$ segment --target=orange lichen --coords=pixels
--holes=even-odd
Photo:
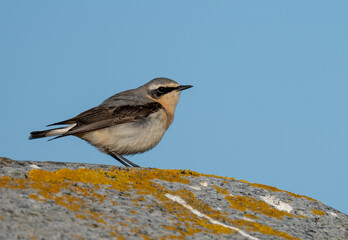
[[[52,172],[36,169],[29,171],[29,179],[13,179],[9,177],[0,177],[0,187],[25,189],[30,188],[37,191],[29,195],[30,198],[40,201],[52,200],[57,204],[71,211],[77,211],[76,217],[83,220],[88,218],[93,220],[97,223],[89,225],[93,227],[108,228],[114,230],[109,233],[122,239],[117,230],[119,226],[130,227],[125,223],[131,223],[138,220],[133,218],[121,219],[115,227],[110,220],[115,219],[115,215],[97,212],[89,207],[89,201],[102,203],[106,201],[113,205],[120,204],[104,195],[98,194],[96,190],[101,188],[119,191],[123,197],[129,197],[136,204],[146,201],[146,195],[151,195],[158,200],[149,205],[143,206],[150,210],[156,207],[160,207],[164,213],[174,220],[174,215],[177,223],[172,226],[162,226],[168,230],[173,231],[163,238],[182,238],[200,232],[212,233],[216,235],[238,233],[230,228],[211,223],[208,219],[199,217],[185,207],[167,198],[166,193],[179,196],[189,205],[196,210],[215,220],[250,231],[260,232],[266,234],[273,234],[288,239],[294,239],[290,235],[260,224],[243,220],[237,222],[227,218],[228,214],[214,209],[195,197],[193,193],[187,190],[170,191],[152,180],[157,180],[187,184],[191,182],[185,177],[197,177],[201,176],[212,177],[218,176],[202,174],[188,170],[169,170],[124,168],[112,168],[108,171],[100,169],[86,169],[82,168],[77,170],[63,169]],[[274,209],[265,203],[254,199],[242,199],[225,197],[237,209],[247,209],[280,219],[284,216],[292,216],[294,215]],[[222,188],[213,186],[219,193],[227,195],[228,191]],[[75,183],[84,183],[94,185],[87,187]],[[245,215],[247,217],[257,219],[253,214]],[[217,177],[223,179],[232,180],[234,178]],[[133,228],[132,232],[139,234],[138,230]],[[68,194],[64,192],[74,192],[74,194]],[[136,214],[132,209],[129,213]],[[136,199],[132,197],[142,195]]]
[[[244,183],[250,184],[248,181],[242,180],[237,180]]]
[[[38,201],[45,202],[46,200],[39,196],[40,195],[35,194],[31,194],[27,197],[34,199]]]
[[[287,212],[278,210],[272,207],[263,201],[257,200],[254,198],[246,196],[226,196],[225,199],[230,202],[231,206],[231,208],[239,210],[245,212],[248,208],[248,210],[261,213],[270,217],[276,218],[281,220],[283,216],[294,217],[296,217],[294,215]]]
[[[12,177],[8,176],[3,176],[1,177],[0,178],[0,182],[1,186],[0,184],[1,187],[2,185],[7,183],[12,180]]]
[[[168,199],[162,199],[162,207],[170,214],[175,214],[179,220],[175,226],[162,226],[168,230],[172,229],[174,233],[180,233],[182,238],[189,235],[193,235],[196,233],[201,231],[199,226],[206,228],[205,232],[213,233],[218,235],[226,233],[233,233],[234,231],[229,228],[214,224],[210,223],[207,219],[203,219],[196,216],[189,210],[183,206],[172,201]],[[193,193],[187,190],[181,190],[171,192],[171,194],[179,196],[184,200],[191,206],[202,213],[211,215],[212,216],[218,216],[222,215],[219,211],[213,210],[210,206],[199,200],[194,197]]]
[[[75,214],[76,217],[82,219],[86,219],[86,216],[82,214]]]
[[[4,176],[0,177],[0,187],[4,187],[11,186],[12,189],[25,189],[27,188],[20,183],[22,183],[21,179],[13,179],[12,177],[8,176]]]
[[[123,222],[118,222],[118,224],[125,227],[129,225]]]
[[[275,192],[284,192],[294,197],[299,198],[305,198],[309,200],[318,202],[318,201],[312,198],[302,195],[292,193],[287,191],[281,190],[275,187],[270,186],[256,183],[249,183],[249,185],[255,187],[264,189]],[[247,183],[249,182],[243,181]]]
[[[138,202],[137,204],[138,200],[139,199],[132,199],[134,207],[135,206],[139,206]]]
[[[0,220],[4,220],[4,217],[0,216]]]
[[[228,195],[229,193],[226,189],[216,186],[217,185],[212,185],[216,190],[218,192],[225,195]]]
[[[321,216],[325,214],[325,211],[323,211],[316,209],[312,209],[313,214]]]
[[[137,199],[140,201],[145,201],[146,199],[142,196]]]
[[[74,238],[81,240],[85,240],[86,238],[76,234],[75,233]]]
[[[260,232],[261,233],[281,237],[287,239],[297,239],[284,232],[276,230],[268,226],[257,223],[244,220],[231,220],[228,218],[226,218],[226,213],[222,213],[216,210],[213,210],[210,206],[199,200],[194,197],[193,193],[186,190],[179,190],[172,193],[178,196],[185,200],[185,202],[191,206],[195,209],[208,216],[218,221],[223,222],[231,226],[238,227],[242,229],[246,229],[248,231]],[[205,219],[195,218],[194,222],[201,226],[203,226],[207,229],[209,229],[215,234],[223,234],[232,233],[236,232],[228,228],[218,225],[212,224]],[[182,222],[182,221],[189,222],[187,218],[188,213],[184,213],[179,215],[179,221]],[[178,207],[177,209],[172,209],[172,211],[179,211]],[[180,228],[175,230],[180,232]],[[181,208],[180,212],[185,210]]]
[[[125,220],[128,222],[134,223],[138,222],[138,220],[134,218],[126,218]]]
[[[151,238],[145,235],[142,235],[143,239],[146,240],[151,240]]]
[[[299,238],[294,237],[284,232],[276,230],[268,226],[260,224],[255,222],[251,222],[244,220],[235,220],[233,221],[232,221],[234,225],[243,229],[250,231],[261,232],[259,233],[270,235],[281,237],[285,239],[292,240],[299,240]]]
[[[255,220],[253,219],[259,219],[259,217],[255,215],[249,213],[245,213],[244,216],[247,218]]]

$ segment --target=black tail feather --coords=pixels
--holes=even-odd
[[[46,137],[46,133],[51,130],[47,130],[45,131],[34,131],[30,133],[30,137],[29,138],[30,140],[33,139],[41,138]]]
[[[60,127],[62,128],[47,129],[49,130],[39,131],[34,131],[30,133],[30,135],[29,139],[34,139],[46,137],[53,136],[61,135],[65,132],[59,131],[56,130],[64,129],[66,127]],[[61,136],[59,136],[55,138],[59,138]]]

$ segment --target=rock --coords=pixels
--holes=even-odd
[[[136,169],[93,164],[46,162],[16,161],[6,158],[0,158],[0,239],[152,239],[313,239],[348,239],[348,216],[311,198],[264,185],[240,181],[230,178],[202,174],[188,170],[166,170],[142,168]]]

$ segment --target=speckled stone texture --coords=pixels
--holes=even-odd
[[[348,239],[348,216],[311,198],[280,190],[273,187],[226,178],[201,174],[187,170],[132,169],[93,164],[46,162],[16,161],[6,158],[0,158],[0,239],[153,239]]]

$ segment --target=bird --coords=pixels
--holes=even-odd
[[[164,134],[174,120],[174,115],[181,91],[194,87],[191,85],[179,85],[176,81],[163,77],[156,78],[137,88],[118,93],[108,98],[99,105],[81,113],[73,118],[47,125],[49,127],[59,125],[68,125],[66,126],[40,131],[34,131],[30,133],[29,139],[36,139],[45,137],[56,136],[50,140],[68,136],[75,136],[86,141],[104,153],[109,155],[127,167],[140,167],[126,158],[122,155],[132,155],[145,152],[155,147],[161,140]]]

